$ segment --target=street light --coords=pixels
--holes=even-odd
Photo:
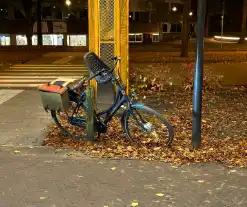
[[[190,11],[189,16],[192,16],[193,14],[193,12],[191,12]]]
[[[70,15],[69,12],[70,9],[69,8],[71,4],[71,1],[70,0],[66,0],[65,3],[68,7],[68,19]]]
[[[65,4],[69,7],[71,5],[71,1],[70,0],[66,0]]]
[[[177,10],[176,6],[175,8],[174,6],[172,9],[173,12],[176,12]]]
[[[221,24],[221,49],[223,46],[223,42],[222,44],[224,29],[224,23],[225,9],[225,4],[224,0],[223,0],[222,5],[222,9]]]

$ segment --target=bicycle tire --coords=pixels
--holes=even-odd
[[[170,124],[161,114],[154,110],[146,106],[136,106],[132,108],[134,110],[132,111],[139,110],[137,111],[141,113],[139,114],[142,114],[141,111],[147,112],[153,115],[158,118],[161,122],[163,124],[164,124],[168,131],[168,135],[166,143],[168,146],[172,144],[174,135],[174,131],[172,126]],[[128,138],[132,141],[134,141],[133,139],[133,135],[131,135],[129,127],[129,120],[132,115],[129,109],[125,115],[124,122],[124,130]]]
[[[81,140],[86,138],[86,134],[77,135],[73,135],[72,133],[67,130],[66,129],[62,124],[58,117],[58,113],[63,113],[65,112],[60,112],[52,110],[51,109],[51,113],[52,119],[53,119],[55,123],[65,136],[67,136],[71,137],[76,140]],[[86,116],[85,119],[85,126],[81,125],[83,126],[79,127],[85,131],[86,127]],[[83,109],[82,110],[86,112],[85,106],[79,106]],[[76,102],[72,102],[71,106],[73,103],[77,104]],[[70,125],[71,127],[74,125]]]

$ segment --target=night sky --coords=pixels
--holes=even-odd
[[[224,29],[225,33],[230,33],[239,32],[241,27],[242,6],[242,1],[244,0],[224,0],[225,4],[225,14]],[[207,0],[207,13],[210,14],[210,18],[209,31],[212,31],[217,33],[221,31],[221,26],[222,4],[223,0]],[[195,13],[196,13],[198,0],[191,0],[191,10]],[[2,19],[4,15],[7,16],[5,11],[5,14],[2,10],[2,12],[0,12],[0,18]],[[6,1],[0,0],[0,4],[4,2],[6,5]]]
[[[242,6],[242,0],[224,0],[225,4],[225,14],[224,29],[225,33],[229,33],[230,34],[235,32],[239,32],[241,27]],[[220,24],[222,12],[222,5],[223,0],[207,0],[208,3],[207,8],[207,12],[211,14],[209,30],[212,31],[216,32],[220,32],[221,28],[221,22]],[[192,0],[192,10],[196,11],[197,5],[198,0]]]

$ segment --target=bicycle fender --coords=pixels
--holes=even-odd
[[[144,106],[144,104],[140,103],[136,103],[138,104],[133,104],[132,103],[131,108],[135,108],[135,109],[139,108],[143,108]]]

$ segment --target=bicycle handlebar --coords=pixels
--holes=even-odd
[[[88,82],[89,81],[100,75],[102,73],[108,70],[104,69],[98,72],[92,76],[88,78]]]

